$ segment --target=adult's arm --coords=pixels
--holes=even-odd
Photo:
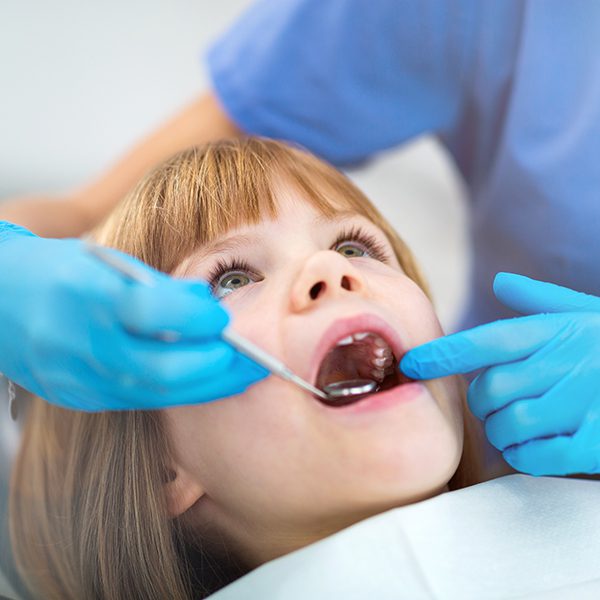
[[[0,205],[0,220],[10,221],[25,227],[37,234],[47,237],[75,237],[85,232],[101,221],[145,172],[167,157],[190,146],[204,143],[212,140],[240,135],[240,131],[222,108],[212,92],[207,92],[138,143],[110,168],[96,179],[61,198],[53,198],[41,196],[7,201]]]

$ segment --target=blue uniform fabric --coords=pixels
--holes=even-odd
[[[496,3],[471,0],[263,0],[255,3],[211,49],[207,58],[214,88],[228,114],[246,132],[296,141],[339,166],[355,163],[425,132],[436,134],[453,156],[466,181],[471,196],[473,256],[471,294],[462,326],[467,327],[512,314],[493,297],[492,283],[498,271],[514,272],[600,296],[600,2],[589,0],[505,0]]]

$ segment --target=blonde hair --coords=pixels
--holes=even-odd
[[[168,519],[163,490],[171,452],[160,412],[146,411],[91,413],[67,411],[38,399],[30,409],[11,483],[10,530],[18,570],[34,595],[48,599],[161,600],[165,598],[184,600],[206,596],[242,574],[235,561],[226,562],[201,548],[182,518]],[[345,208],[364,216],[385,231],[406,274],[426,291],[425,283],[406,245],[367,198],[341,173],[303,150],[265,139],[248,138],[211,144],[181,152],[148,174],[93,234],[98,242],[125,252],[166,273],[171,273],[191,252],[233,228],[277,215],[274,187],[282,179],[298,188],[312,205],[328,217]],[[469,412],[465,410],[465,441],[461,462],[449,485],[452,490],[478,482],[477,442]]]

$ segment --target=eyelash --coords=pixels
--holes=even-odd
[[[358,226],[355,226],[348,230],[343,231],[337,238],[331,248],[335,248],[343,242],[352,241],[360,243],[370,255],[370,257],[381,262],[389,262],[390,256],[384,245],[377,240],[374,236],[368,233]],[[216,264],[207,276],[207,281],[212,291],[224,275],[231,271],[235,272],[237,271],[252,272],[252,268],[246,260],[235,258],[219,259]]]
[[[354,226],[349,230],[342,231],[333,244],[333,249],[345,241],[350,241],[359,242],[371,256],[370,257],[382,262],[387,262],[390,260],[390,256],[384,244],[380,243],[374,236],[368,233],[358,226]]]

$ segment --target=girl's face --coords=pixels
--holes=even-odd
[[[172,516],[188,510],[197,526],[206,533],[212,528],[225,537],[250,565],[255,565],[322,538],[372,514],[435,495],[443,490],[458,466],[462,450],[462,418],[459,389],[453,379],[401,385],[344,407],[330,407],[282,379],[272,375],[239,395],[206,404],[169,408],[164,413],[176,455],[175,480],[167,485],[167,496]],[[354,373],[378,378],[376,358],[393,367],[407,350],[443,334],[431,304],[419,287],[403,272],[384,233],[364,217],[351,213],[326,219],[290,187],[282,186],[278,195],[279,217],[232,231],[209,247],[201,248],[177,269],[175,276],[208,280],[232,316],[232,328],[275,356],[309,382],[336,380]],[[337,348],[338,358],[324,358],[337,342],[354,334],[367,334],[352,347]],[[390,348],[395,358],[386,361]]]

